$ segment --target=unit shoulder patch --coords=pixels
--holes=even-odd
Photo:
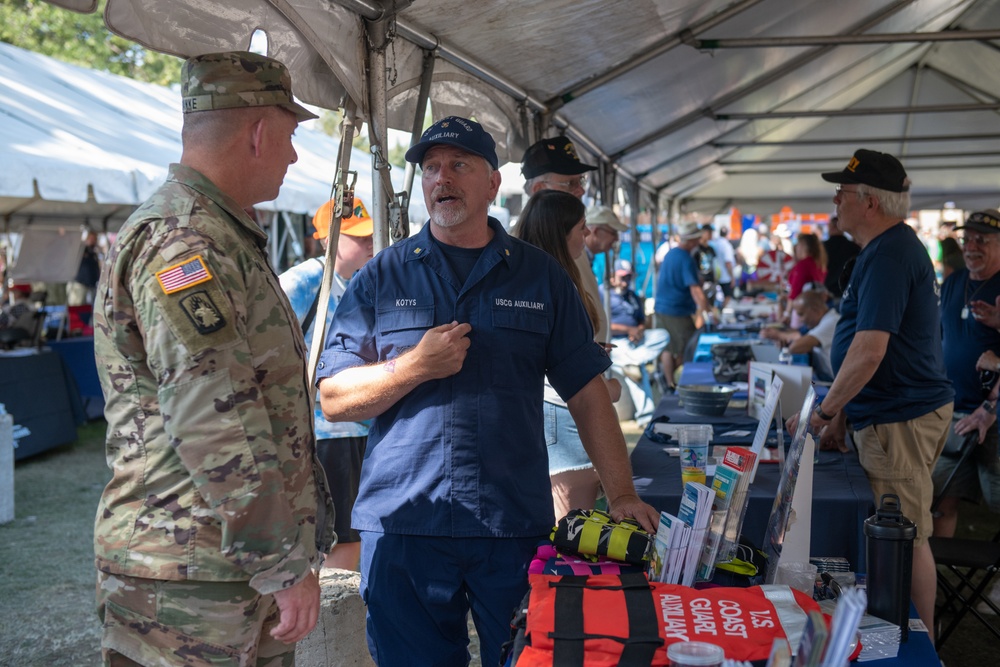
[[[203,290],[198,290],[180,298],[179,303],[181,309],[189,319],[199,334],[205,335],[220,330],[226,325],[226,321],[221,311],[207,292]]]

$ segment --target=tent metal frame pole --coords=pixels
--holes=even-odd
[[[864,34],[837,36],[826,35],[778,37],[747,38],[695,39],[686,42],[691,46],[700,50],[710,50],[736,48],[807,47],[811,46],[880,44],[884,43],[986,41],[1000,39],[1000,30],[951,30],[933,32],[887,33]]]
[[[423,125],[432,82],[436,58],[433,51],[424,51],[421,76],[421,81],[417,97],[411,130],[410,147],[414,146],[418,142],[423,130]],[[405,168],[404,188],[407,193],[412,196],[416,166],[408,161]]]
[[[368,57],[368,78],[369,100],[368,119],[369,139],[373,160],[373,173],[372,214],[374,223],[373,249],[376,254],[389,246],[389,230],[388,211],[393,187],[388,174],[389,165],[386,150],[388,133],[387,129],[387,91],[386,50],[394,37],[390,34],[389,24],[392,19],[383,19],[378,21],[365,23],[365,32],[369,42]]]
[[[737,167],[755,165],[780,164],[809,164],[834,162],[841,163],[847,156],[838,155],[830,157],[815,156],[787,158],[768,158],[753,160],[721,160],[715,164],[725,167]],[[943,159],[971,157],[996,157],[998,151],[982,151],[939,153],[906,154],[906,157],[911,160],[916,159]],[[867,144],[871,142],[863,140],[855,140],[852,144]]]
[[[995,111],[1000,109],[1000,102],[993,103],[945,104],[933,105],[854,108],[848,109],[748,112],[720,113],[710,115],[715,120],[721,121],[736,120],[751,120],[773,118],[811,118],[863,116],[874,115],[894,115],[920,113],[948,113],[978,111]]]
[[[340,233],[343,202],[342,198],[333,209],[328,232],[323,273],[319,292],[316,315],[314,319],[314,330],[309,351],[307,370],[308,370],[308,387],[315,387],[316,368],[320,354],[325,345],[327,317],[331,292]],[[337,178],[341,183],[334,182],[335,197],[343,195],[343,187],[350,165],[357,112],[355,103],[349,99],[345,103],[341,132],[341,140],[337,157]],[[309,392],[311,404],[315,399],[315,392]]]
[[[899,141],[899,137],[860,138],[856,137],[842,137],[844,138],[810,139],[779,141],[715,141],[708,145],[716,148],[767,147],[826,145],[845,145],[894,143]],[[938,142],[1000,140],[1000,134],[979,134],[975,135],[937,135],[913,136],[908,138],[907,142]]]

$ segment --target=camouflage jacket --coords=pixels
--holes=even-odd
[[[296,584],[331,545],[333,513],[323,473],[315,458],[315,446],[306,375],[306,351],[301,330],[265,254],[266,236],[238,206],[198,172],[181,165],[171,165],[167,182],[133,214],[121,230],[103,268],[94,312],[96,361],[106,402],[107,459],[114,476],[102,494],[95,525],[96,567],[105,572],[168,580],[246,581],[263,595]]]

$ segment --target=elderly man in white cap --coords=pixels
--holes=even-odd
[[[702,231],[696,222],[684,222],[677,226],[678,242],[666,255],[659,269],[654,307],[654,326],[668,330],[670,337],[663,365],[667,389],[673,389],[675,385],[674,373],[682,358],[687,344],[704,322],[705,317],[711,317],[711,307],[702,288],[698,267],[690,252],[699,244]]]

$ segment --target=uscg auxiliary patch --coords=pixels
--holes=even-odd
[[[220,310],[206,291],[199,290],[180,298],[179,303],[180,307],[190,320],[198,333],[204,335],[217,331],[225,326],[226,322]]]
[[[201,256],[196,256],[184,262],[168,267],[156,272],[156,277],[165,294],[171,294],[208,281],[212,280],[212,276],[209,272],[205,263]]]

